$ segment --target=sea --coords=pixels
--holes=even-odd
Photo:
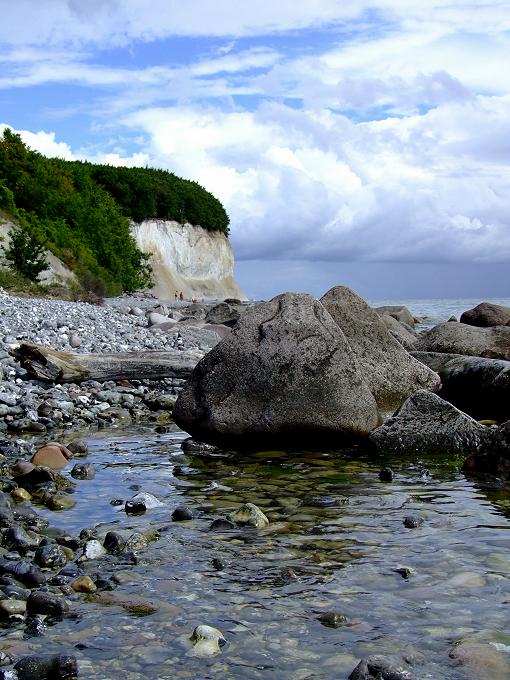
[[[416,327],[419,330],[425,330],[449,319],[454,315],[458,320],[464,311],[471,309],[483,301],[493,303],[504,306],[510,307],[510,298],[489,298],[485,299],[475,298],[448,298],[426,299],[371,299],[366,301],[373,307],[377,307],[389,305],[406,306],[416,318],[420,320]]]

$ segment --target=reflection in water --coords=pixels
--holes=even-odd
[[[448,654],[454,641],[469,640],[496,658],[492,679],[510,678],[508,618],[510,559],[506,513],[510,505],[510,493],[503,485],[492,488],[467,480],[458,471],[459,461],[422,459],[360,458],[334,452],[183,454],[179,445],[185,435],[177,430],[158,435],[145,428],[130,429],[109,439],[104,431],[89,440],[92,461],[98,471],[94,480],[78,482],[75,509],[57,514],[44,510],[53,523],[75,533],[85,526],[100,525],[100,533],[116,528],[159,531],[160,539],[138,555],[138,564],[129,564],[116,557],[89,563],[86,571],[107,575],[127,573],[113,592],[147,597],[160,608],[152,615],[138,618],[122,607],[86,603],[77,595],[73,606],[80,616],[48,629],[46,638],[24,641],[26,651],[67,652],[76,643],[82,678],[144,678],[326,680],[347,678],[360,657],[376,653],[405,653],[416,659],[415,677],[451,680],[484,675],[468,675],[465,667],[457,667]],[[241,528],[218,532],[208,530],[212,520],[224,516],[244,502],[256,503],[270,519],[269,526],[260,530]],[[189,636],[197,624],[208,624],[221,630],[228,642],[219,656],[206,660],[189,656]],[[110,505],[111,498],[129,498],[135,485],[157,496],[166,506],[137,517],[126,516],[121,508]],[[194,508],[194,520],[171,523],[171,513],[178,504]],[[379,482],[378,471],[386,464],[396,472],[391,483]],[[424,521],[416,529],[405,529],[403,519],[415,515]],[[319,616],[336,611],[338,626],[324,625]]]

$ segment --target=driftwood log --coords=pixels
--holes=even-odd
[[[28,343],[24,343],[11,352],[27,372],[30,377],[45,381],[64,383],[91,380],[102,382],[108,380],[157,380],[163,378],[176,378],[187,379],[200,358],[197,353],[182,351],[151,351],[116,353],[70,353],[58,351]]]

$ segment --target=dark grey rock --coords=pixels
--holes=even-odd
[[[436,395],[426,391],[419,391],[408,399],[398,412],[370,434],[370,438],[379,452],[383,453],[458,454],[473,452],[480,449],[487,436],[487,428]]]
[[[67,558],[65,553],[59,545],[55,544],[51,544],[38,547],[34,556],[34,562],[43,569],[58,569],[64,566],[67,562]]]
[[[392,469],[388,467],[385,467],[381,469],[379,473],[379,477],[380,481],[385,482],[389,482],[393,481],[394,474]]]
[[[78,669],[76,657],[63,655],[55,656],[40,656],[30,656],[22,657],[14,666],[20,680],[77,680],[78,676]]]
[[[507,325],[510,320],[510,307],[503,306],[487,302],[483,302],[475,307],[464,312],[459,319],[461,323],[479,327],[484,327],[503,326]]]
[[[134,501],[126,501],[124,508],[127,515],[128,514],[136,515],[145,513],[147,508],[144,502],[140,500]]]
[[[412,529],[420,527],[423,523],[423,519],[421,517],[414,515],[410,515],[412,516],[406,516],[403,521],[404,526],[407,528]]]
[[[66,612],[68,608],[67,604],[63,598],[51,594],[45,591],[33,591],[27,599],[27,613],[32,614],[42,614],[57,617],[61,617]]]
[[[362,660],[349,676],[349,680],[414,680],[414,676],[411,666],[402,658],[391,656],[374,655]]]
[[[323,625],[327,627],[334,628],[338,628],[347,625],[348,621],[346,616],[339,612],[335,611],[329,611],[321,614],[317,617],[318,621]]]
[[[212,521],[211,525],[210,525],[209,529],[213,531],[223,531],[230,530],[236,528],[236,524],[229,520],[223,518],[219,518]]]
[[[172,520],[176,522],[184,521],[193,519],[193,514],[192,510],[184,506],[179,506],[174,509],[172,516]]]
[[[117,532],[109,531],[105,536],[103,544],[105,549],[110,553],[115,554],[121,553],[125,548],[126,542],[122,535]]]
[[[75,464],[72,469],[70,474],[73,478],[85,480],[89,480],[95,478],[96,471],[92,463],[83,463],[81,464]]]

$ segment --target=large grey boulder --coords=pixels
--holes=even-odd
[[[213,443],[227,443],[256,446],[280,440],[284,443],[291,441],[340,445],[366,437],[379,423],[377,403],[359,368],[356,356],[344,335],[323,305],[308,294],[286,293],[246,311],[230,335],[217,345],[198,364],[180,394],[173,410],[173,416],[176,423],[195,438]]]
[[[440,385],[439,376],[412,357],[390,333],[378,314],[361,298],[350,289],[343,286],[337,286],[330,290],[321,298],[321,302],[333,318],[346,337],[350,347],[355,355],[363,378],[369,386],[384,416],[392,414],[412,394],[420,389],[437,390]]]
[[[466,324],[478,327],[484,327],[503,326],[507,325],[510,320],[510,308],[492,303],[487,302],[483,302],[475,307],[464,312],[460,318],[460,322]]]
[[[477,327],[461,323],[445,322],[421,334],[415,346],[416,351],[451,353],[497,359],[510,360],[510,327],[501,326],[486,328]]]
[[[395,415],[370,434],[370,438],[380,453],[456,454],[469,453],[479,450],[486,440],[489,430],[466,414],[461,412],[451,404],[443,400],[434,393],[426,391],[419,391],[409,398]]]
[[[414,356],[439,374],[442,385],[437,395],[453,404],[462,411],[479,420],[489,420],[504,421],[510,419],[510,361],[452,354],[428,352],[414,352]]]
[[[391,336],[399,342],[406,350],[411,351],[415,345],[419,334],[411,327],[398,321],[393,317],[386,314],[383,314],[380,318],[388,330]]]
[[[384,306],[376,307],[375,310],[380,316],[386,314],[394,318],[401,323],[404,323],[414,328],[415,318],[408,308],[404,306],[394,306],[388,305]]]

